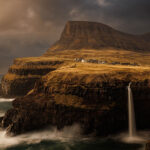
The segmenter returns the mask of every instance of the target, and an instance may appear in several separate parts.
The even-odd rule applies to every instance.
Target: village
[[[87,59],[87,60],[83,58],[75,58],[74,61],[76,62],[89,63],[100,64],[104,64],[117,65],[121,65],[134,66],[141,66],[139,64],[135,63],[119,62],[113,62],[109,63],[109,62],[103,60],[91,59]]]

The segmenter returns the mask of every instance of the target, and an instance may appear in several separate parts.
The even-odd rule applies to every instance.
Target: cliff
[[[56,70],[59,66],[63,64],[63,62],[64,61],[55,59],[42,57],[36,57],[32,58],[21,58],[15,59],[13,65],[9,68],[8,72],[2,79],[1,84],[2,92],[3,96],[11,96],[11,97],[15,96],[19,96],[24,95],[33,88],[36,81],[42,77],[40,76],[42,76],[50,72],[51,71]]]
[[[22,95],[26,95],[34,86],[35,82],[48,73],[55,70],[66,63],[71,63],[77,58],[92,59],[96,59],[102,61],[106,61],[110,63],[129,63],[141,65],[148,65],[150,64],[149,60],[150,56],[149,50],[150,46],[149,38],[149,34],[139,35],[132,35],[120,32],[108,26],[101,23],[90,22],[82,21],[71,21],[66,24],[63,32],[62,32],[60,40],[53,45],[44,55],[40,57],[24,58],[19,58],[15,60],[13,65],[9,69],[7,74],[3,77],[2,82],[2,91],[4,96],[14,96],[14,97]],[[146,50],[146,55],[141,53]]]
[[[127,129],[128,122],[127,119],[127,87],[130,81],[132,84],[132,88],[135,101],[135,106],[137,126],[138,129],[145,129],[150,127],[149,115],[150,101],[149,102],[150,96],[149,92],[150,88],[150,54],[149,50],[150,46],[149,39],[149,34],[141,35],[132,35],[123,33],[115,30],[103,24],[87,22],[68,22],[63,32],[59,41],[54,44],[42,57],[24,58],[19,58],[15,60],[13,65],[9,69],[8,73],[2,78],[2,90],[5,95],[26,95],[22,97],[16,98],[13,102],[13,108],[9,110],[1,120],[1,127],[6,128],[8,133],[19,134],[44,127],[48,125],[53,125],[60,129],[67,125],[71,125],[74,123],[79,123],[85,133],[90,133],[94,132],[98,135],[106,135]]]
[[[127,50],[104,49],[106,50],[81,50],[83,51],[77,50],[50,51],[48,55],[40,56],[42,57],[22,58],[17,58],[9,69],[7,74],[3,77],[2,82],[2,86],[3,96],[12,96],[16,97],[17,96],[26,95],[34,86],[35,82],[41,78],[43,76],[50,72],[58,69],[61,67],[72,66],[76,63],[75,59],[80,58],[87,60],[102,61],[107,63],[108,64],[136,64],[142,66],[149,66],[150,64],[150,53],[148,52],[143,53],[141,52],[125,51]]]
[[[150,81],[150,74],[149,67],[142,68],[140,67],[134,67],[124,66],[116,67],[112,65],[106,65],[84,64],[79,63],[74,67],[62,67],[48,74],[40,79],[36,84],[34,89],[26,96],[22,98],[17,98],[13,103],[13,108],[8,111],[5,115],[1,123],[1,127],[7,128],[8,133],[18,134],[37,129],[44,127],[47,125],[55,125],[59,129],[60,129],[67,125],[71,125],[74,123],[79,123],[83,129],[84,133],[90,133],[94,132],[98,135],[106,135],[118,132],[127,129],[128,124],[127,113],[127,85],[132,81],[132,86],[133,94],[135,101],[136,120],[138,129],[149,128],[150,124],[149,117],[150,113],[149,111],[150,103],[149,99]]]
[[[124,33],[116,30],[106,25],[100,23],[83,21],[71,21],[66,24],[66,25],[63,31],[59,40],[48,50],[46,54],[48,55],[48,53],[52,50],[63,50],[92,49],[98,49],[111,48],[118,49],[133,50],[140,51],[138,50],[150,51],[149,34],[141,35],[133,35]]]

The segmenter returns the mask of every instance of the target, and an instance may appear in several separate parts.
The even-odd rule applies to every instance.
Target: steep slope
[[[25,95],[29,90],[33,88],[36,81],[41,77],[49,72],[54,70],[58,68],[63,64],[62,61],[64,62],[68,61],[73,62],[75,58],[95,59],[99,59],[104,61],[113,62],[134,63],[148,65],[150,64],[149,60],[150,56],[150,53],[147,53],[150,49],[149,34],[150,33],[139,36],[132,35],[123,33],[116,30],[106,25],[100,23],[81,21],[71,21],[67,23],[59,41],[54,44],[42,57],[34,58],[23,58],[17,59],[14,63],[9,69],[7,74],[3,77],[2,82],[2,90],[4,95],[8,96],[12,96]],[[146,54],[142,54],[143,51],[147,51],[146,52]],[[101,49],[101,52],[96,50]],[[133,51],[128,51],[126,50],[135,50]],[[55,58],[50,60],[49,58]],[[138,59],[133,59],[135,57]],[[145,58],[145,61],[142,59]]]
[[[101,51],[95,50],[73,50],[53,51],[49,52],[48,56],[39,57],[25,58],[17,58],[9,69],[7,74],[3,77],[2,82],[2,86],[3,94],[6,96],[18,96],[27,94],[29,90],[33,88],[36,81],[40,79],[40,78],[48,73],[57,69],[60,67],[68,65],[72,66],[72,65],[76,63],[75,59],[78,58],[82,58],[86,60],[96,60],[105,61],[110,64],[116,63],[137,64],[141,66],[149,66],[150,64],[150,53],[148,52],[144,53],[140,52],[120,50],[108,49],[109,50],[104,49],[106,50],[99,50]]]
[[[37,129],[44,127],[47,125],[55,125],[59,129],[71,125],[75,123],[79,123],[83,129],[84,133],[89,133],[94,132],[99,135],[106,135],[127,129],[128,124],[127,109],[127,85],[132,81],[132,89],[135,102],[135,107],[137,126],[138,129],[145,129],[150,127],[149,113],[150,102],[149,100],[150,96],[149,92],[150,88],[150,67],[137,67],[121,66],[105,65],[85,64],[79,63],[74,67],[63,67],[52,72],[48,74],[36,82],[35,88],[31,91],[29,95],[21,98],[17,98],[13,103],[13,108],[8,111],[4,117],[1,123],[1,127],[7,128],[7,131],[16,134],[18,134]]]
[[[2,92],[3,96],[11,96],[9,97],[17,96],[26,95],[28,91],[32,89],[34,86],[35,82],[43,76],[50,72],[55,70],[60,66],[62,65],[64,61],[59,59],[60,60],[54,59],[56,58],[40,57],[33,57],[31,58],[21,58],[15,59],[13,64],[9,69],[7,74],[2,78],[1,85]]]
[[[132,50],[140,50],[149,51],[150,49],[150,45],[148,35],[133,35],[124,33],[116,30],[106,25],[100,23],[81,21],[71,21],[66,24],[66,25],[59,40],[48,50],[46,54],[47,54],[52,50],[67,50],[86,49],[95,49],[110,48]]]

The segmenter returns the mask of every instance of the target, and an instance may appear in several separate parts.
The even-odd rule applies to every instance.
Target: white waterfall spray
[[[133,97],[131,87],[131,81],[128,86],[128,114],[129,128],[129,136],[131,137],[135,137],[136,135],[136,130],[135,115],[134,108]]]

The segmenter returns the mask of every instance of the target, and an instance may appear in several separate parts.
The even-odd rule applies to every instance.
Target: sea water
[[[79,125],[75,124],[75,125],[68,127],[66,127],[60,131],[59,131],[54,127],[48,127],[45,129],[24,134],[14,137],[10,137],[6,135],[6,131],[1,129],[0,132],[0,150],[144,150],[144,146],[146,139],[150,139],[148,132],[145,132],[144,135],[147,134],[147,137],[145,137],[145,140],[136,142],[134,143],[127,141],[124,140],[123,137],[127,136],[128,132],[125,134],[121,134],[113,136],[111,136],[103,138],[94,138],[91,136],[84,136],[81,134],[82,132]],[[8,99],[0,98],[0,108],[1,116],[3,116],[6,111],[10,108],[12,107],[11,104],[13,99]],[[141,133],[141,136],[143,136],[143,133]]]

